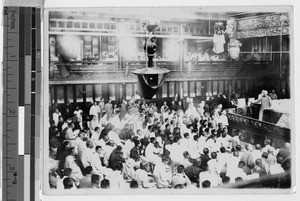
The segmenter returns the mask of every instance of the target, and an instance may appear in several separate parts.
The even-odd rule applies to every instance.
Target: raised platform
[[[263,121],[271,123],[276,125],[282,127],[290,129],[291,127],[290,122],[291,120],[290,115],[291,117],[292,107],[292,100],[288,99],[281,99],[277,100],[272,100],[271,103],[272,106],[268,109],[264,110],[263,115]],[[235,113],[243,116],[250,117],[256,119],[258,119],[258,115],[260,108],[260,104],[252,104],[249,106],[238,106],[234,112]]]

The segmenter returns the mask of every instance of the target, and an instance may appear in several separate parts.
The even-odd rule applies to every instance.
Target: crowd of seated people
[[[241,55],[240,57],[242,61],[255,62],[271,61],[272,59],[272,55],[270,53],[262,52],[258,52],[258,50],[257,49],[253,49],[255,50],[251,53],[243,53],[239,54]]]
[[[206,62],[223,61],[228,61],[229,59],[227,53],[228,52],[225,52],[218,54],[215,53],[210,49],[209,48],[204,50],[200,49],[197,49],[191,52],[187,52],[187,54],[184,58],[184,61],[189,62]]]
[[[50,60],[56,62],[54,61],[58,61],[64,63],[80,61],[81,62],[85,62],[82,64],[89,64],[89,65],[93,64],[97,64],[97,62],[102,61],[117,61],[118,59],[117,51],[113,52],[107,52],[105,51],[101,54],[103,55],[96,54],[92,55],[88,53],[86,53],[84,54],[82,59],[78,58],[75,56],[71,58],[64,58],[64,60],[60,59],[61,56],[55,57],[52,56]],[[91,61],[93,63],[88,63]]]
[[[100,103],[93,103],[87,115],[78,107],[73,111],[69,108],[67,113],[61,113],[57,107],[50,118],[49,137],[49,186],[54,189],[133,189],[161,189],[178,188],[183,189],[216,188],[228,184],[285,172],[290,169],[290,144],[286,143],[283,148],[273,147],[270,140],[266,140],[264,144],[250,144],[241,142],[239,138],[239,131],[229,135],[228,128],[228,121],[226,113],[221,104],[209,111],[203,104],[195,105],[191,101],[186,109],[182,107],[181,101],[174,101],[170,104],[165,103],[158,109],[154,103],[131,101],[123,100],[120,106],[113,109],[110,99],[106,104],[102,98]]]
[[[114,52],[109,53],[105,51],[102,54],[102,56],[97,55],[99,54],[94,54],[94,56],[92,56],[89,54],[84,54],[83,57],[82,61],[86,62],[91,61],[96,61],[94,62],[101,61],[117,61],[118,59],[118,57],[117,52],[112,53]]]

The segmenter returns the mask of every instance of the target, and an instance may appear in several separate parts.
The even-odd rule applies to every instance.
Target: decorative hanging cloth
[[[233,38],[232,38],[228,44],[228,50],[229,54],[232,59],[238,59],[240,51],[240,46],[242,46],[242,43],[241,43],[237,40]]]
[[[218,54],[224,52],[224,44],[226,43],[225,39],[225,35],[221,33],[222,34],[214,34],[213,42],[214,44],[213,51]]]

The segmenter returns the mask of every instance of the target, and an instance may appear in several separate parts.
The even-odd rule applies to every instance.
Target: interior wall
[[[169,103],[174,100],[177,94],[178,98],[184,100],[188,97],[193,99],[193,101],[196,105],[202,101],[208,100],[212,97],[220,94],[224,95],[229,99],[232,94],[238,94],[239,98],[252,97],[256,98],[263,88],[264,89],[271,90],[272,84],[276,84],[276,82],[269,82],[269,80],[239,79],[233,80],[224,80],[180,81],[166,81],[150,102],[156,102],[159,107],[165,100]],[[72,103],[88,107],[92,101],[100,102],[100,98],[104,98],[106,102],[110,98],[114,104],[120,104],[123,99],[130,100],[133,96],[137,97],[137,83],[131,82],[133,83],[113,83],[77,85],[54,85],[50,86],[50,98],[51,104],[65,104],[68,100]]]

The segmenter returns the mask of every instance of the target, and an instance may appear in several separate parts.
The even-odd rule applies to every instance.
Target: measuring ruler
[[[41,72],[41,51],[40,28],[40,9],[29,7],[4,7],[3,16],[3,36],[4,40],[3,51],[3,144],[3,200],[12,201],[18,201],[37,200],[38,196],[36,183],[39,178],[39,131],[40,111],[39,106],[40,102]],[[38,80],[39,84],[35,84]]]

